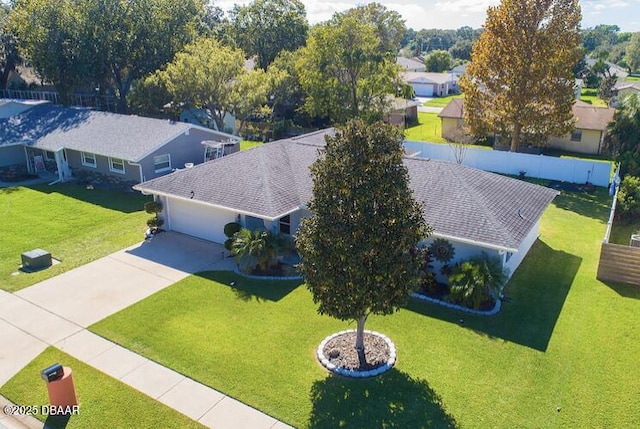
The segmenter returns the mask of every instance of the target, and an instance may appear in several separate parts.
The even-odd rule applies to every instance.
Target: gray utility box
[[[44,268],[48,267],[52,265],[52,258],[50,252],[40,249],[35,249],[30,251],[28,251],[21,254],[22,260],[23,269],[28,269],[35,270]]]

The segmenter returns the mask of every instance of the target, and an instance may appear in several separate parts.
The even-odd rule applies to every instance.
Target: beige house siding
[[[562,137],[550,137],[548,143],[548,147],[556,149],[580,153],[597,154],[601,152],[601,148],[602,132],[595,130],[581,130],[582,132],[581,141],[571,141],[571,134],[568,134]]]
[[[442,128],[442,137],[446,139],[453,140],[457,132],[456,130],[464,127],[464,123],[463,119],[451,118],[441,118]]]

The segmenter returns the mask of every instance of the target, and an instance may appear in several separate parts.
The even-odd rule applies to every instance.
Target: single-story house
[[[459,65],[452,68],[449,72],[459,78],[465,74],[466,72],[467,64],[469,63],[465,63]]]
[[[165,220],[164,228],[219,243],[225,242],[224,225],[230,222],[237,222],[250,229],[264,228],[276,233],[295,234],[303,217],[311,216],[306,206],[312,195],[312,179],[309,168],[325,145],[325,136],[333,133],[332,128],[297,137],[273,142],[135,185],[134,189],[150,195],[163,205],[161,216]],[[537,238],[540,217],[558,193],[554,190],[511,178],[444,161],[405,157],[404,161],[410,175],[410,182],[415,198],[424,206],[424,218],[435,230],[426,244],[435,238],[444,238],[454,244],[456,261],[468,258],[483,251],[500,257],[504,264],[511,272],[515,270]]]
[[[623,81],[621,82],[617,82],[615,88],[617,92],[614,101],[614,106],[619,106],[621,101],[626,97],[632,94],[636,94],[640,93],[640,82],[629,82]]]
[[[550,137],[548,141],[548,147],[563,150],[580,153],[597,154],[601,153],[608,125],[613,119],[615,109],[610,107],[596,107],[581,101],[576,101],[573,106],[573,113],[576,119],[576,124],[573,131],[564,136]],[[442,126],[442,137],[447,139],[454,140],[464,127],[463,113],[464,109],[464,98],[452,99],[439,114]]]
[[[423,61],[418,58],[410,58],[402,57],[398,56],[396,59],[396,63],[402,67],[403,71],[414,72],[426,72],[426,67]]]
[[[95,177],[106,177],[115,182],[138,183],[166,174],[174,169],[204,162],[208,159],[231,153],[239,150],[239,139],[230,135],[188,123],[94,111],[82,108],[74,108],[42,104],[0,120],[0,157],[3,161],[1,165],[23,164],[30,173],[48,171],[57,174],[57,181],[68,181],[73,175]]]
[[[627,71],[623,68],[616,64],[609,61],[605,61],[606,66],[608,66],[610,75],[615,75],[620,79],[626,79],[629,75]],[[591,68],[600,60],[593,58],[586,58],[585,60],[587,67]]]
[[[452,74],[446,73],[414,72],[404,72],[402,75],[404,81],[411,85],[414,90],[416,96],[421,97],[438,97],[447,95],[458,91],[458,78]]]

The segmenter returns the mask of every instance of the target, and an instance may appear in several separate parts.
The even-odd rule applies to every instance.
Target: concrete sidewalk
[[[208,427],[231,428],[281,429],[290,427],[255,409],[126,349],[86,330],[87,326],[122,309],[195,272],[207,269],[231,269],[234,261],[221,257],[221,246],[173,233],[156,236],[151,242],[142,243],[13,294],[0,291],[0,344],[11,345],[0,350],[0,386],[5,383],[47,347],[51,345],[190,417]]]

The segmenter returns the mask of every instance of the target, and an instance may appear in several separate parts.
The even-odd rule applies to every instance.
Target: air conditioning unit
[[[632,247],[636,247],[640,248],[640,234],[636,234],[638,235],[633,235],[631,236],[630,245]]]

